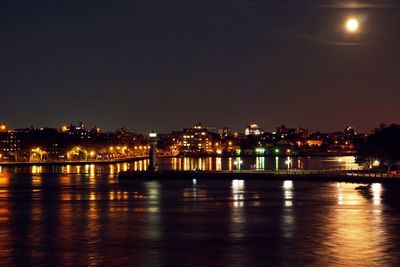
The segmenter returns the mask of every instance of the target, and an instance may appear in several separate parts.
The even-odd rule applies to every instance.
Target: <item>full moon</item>
[[[346,25],[345,25],[348,32],[349,32],[353,33],[358,31],[359,27],[359,21],[357,19],[351,18],[346,21]]]

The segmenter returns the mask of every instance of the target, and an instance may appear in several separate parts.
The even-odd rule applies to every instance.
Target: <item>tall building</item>
[[[210,131],[200,123],[199,123],[194,126],[195,127],[183,129],[180,134],[178,143],[180,151],[184,153],[201,154],[212,154],[214,151],[214,145],[219,145],[213,142],[218,138],[218,134],[214,133]]]
[[[8,129],[7,125],[5,123],[1,123],[0,126],[0,161],[12,159],[13,161],[17,156],[18,152],[20,149],[20,142],[15,131]]]

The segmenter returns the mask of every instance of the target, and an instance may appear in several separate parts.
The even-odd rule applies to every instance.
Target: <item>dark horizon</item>
[[[199,121],[208,126],[229,126],[233,129],[241,130],[254,121],[268,132],[283,123],[290,127],[302,127],[321,132],[340,130],[349,125],[361,132],[372,130],[381,123],[399,123],[400,104],[398,106],[400,77],[397,72],[400,67],[399,53],[400,39],[400,5],[395,1],[316,1],[261,1],[257,0],[213,1],[94,1],[8,1],[0,5],[0,32],[2,39],[0,46],[0,81],[2,108],[0,118],[12,128],[35,126],[57,128],[66,123],[82,121],[90,127],[96,125],[105,130],[111,130],[123,126],[142,133],[152,130],[163,132],[190,126]],[[343,24],[350,17],[359,19],[360,32],[350,34],[344,30]]]

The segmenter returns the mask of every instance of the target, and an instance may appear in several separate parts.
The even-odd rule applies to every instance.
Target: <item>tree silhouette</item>
[[[370,135],[367,139],[365,143],[360,146],[357,152],[357,162],[363,164],[371,164],[372,161],[379,160],[383,166],[384,165],[388,167],[388,171],[393,165],[398,166],[400,159],[400,125],[393,124],[388,127],[384,128],[376,129],[374,134]]]

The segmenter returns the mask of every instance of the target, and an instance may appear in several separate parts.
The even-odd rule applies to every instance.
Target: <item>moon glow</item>
[[[348,32],[353,33],[357,32],[359,29],[360,25],[358,20],[354,18],[351,18],[347,20],[345,24],[345,27]]]

